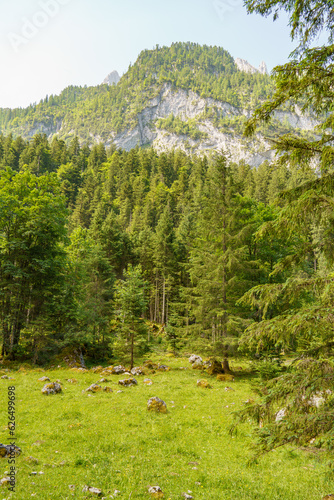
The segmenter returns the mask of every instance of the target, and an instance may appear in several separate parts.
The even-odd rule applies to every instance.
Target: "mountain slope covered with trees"
[[[25,109],[0,109],[0,129],[3,134],[11,133],[16,137],[30,138],[37,133],[45,133],[50,140],[54,135],[68,143],[76,135],[81,143],[93,144],[102,142],[107,146],[114,143],[123,149],[129,150],[136,146],[152,145],[160,151],[175,147],[190,152],[211,150],[230,149],[235,160],[245,159],[256,166],[272,156],[269,143],[263,137],[271,137],[292,131],[296,128],[307,130],[312,128],[313,120],[301,116],[298,109],[280,111],[271,127],[264,126],[258,138],[246,141],[242,136],[242,131],[247,117],[263,102],[272,95],[274,87],[270,76],[258,73],[250,74],[239,70],[230,54],[220,47],[202,46],[192,43],[176,43],[169,47],[157,47],[153,50],[144,50],[116,85],[103,84],[95,87],[68,87],[58,96],[49,96],[36,105],[32,105]]]

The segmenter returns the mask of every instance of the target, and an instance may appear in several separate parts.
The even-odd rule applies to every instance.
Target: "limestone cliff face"
[[[275,154],[270,143],[259,133],[251,139],[246,139],[242,136],[241,129],[233,125],[240,117],[250,117],[250,111],[210,98],[204,98],[193,92],[181,89],[172,89],[171,84],[165,83],[161,88],[157,96],[150,100],[146,106],[136,117],[136,125],[131,129],[124,130],[117,134],[111,128],[104,131],[103,138],[94,129],[89,133],[91,143],[98,143],[103,142],[107,145],[114,143],[119,147],[128,151],[137,146],[151,145],[159,151],[177,148],[190,153],[201,154],[205,152],[224,150],[228,153],[232,161],[237,162],[243,160],[253,166],[257,166],[266,160],[272,160]],[[39,132],[45,133],[50,139],[56,135],[65,139],[71,139],[76,133],[65,119],[58,118],[56,122],[51,120],[36,123],[24,133],[29,138]],[[297,106],[293,112],[275,111],[274,118],[286,128],[290,127],[303,130],[313,130],[316,123],[312,117],[303,115]],[[185,122],[191,120],[200,133],[201,138],[195,140],[186,135],[177,134],[157,126],[157,120],[167,118],[172,115]],[[209,118],[208,111],[213,110],[222,119],[226,119],[228,126],[215,126],[214,121]]]
[[[251,141],[232,131],[228,133],[216,127],[207,119],[203,115],[204,111],[209,108],[214,107],[219,110],[222,117],[249,116],[249,112],[238,108],[226,103],[209,98],[202,98],[194,92],[182,90],[173,91],[169,84],[165,84],[158,96],[151,100],[149,104],[138,116],[138,125],[131,130],[126,130],[116,135],[112,133],[107,143],[114,142],[117,146],[126,150],[139,146],[150,144],[160,151],[176,148],[190,152],[199,153],[224,149],[229,153],[232,161],[244,160],[254,166],[260,165],[263,161],[273,159],[274,153],[269,143],[258,133]],[[180,135],[159,129],[154,125],[157,119],[169,117],[171,114],[183,120],[196,119],[198,129],[208,135],[204,139],[194,140],[184,135]],[[303,116],[297,107],[295,113],[276,111],[275,117],[280,123],[306,130],[312,130],[316,123],[312,118]]]

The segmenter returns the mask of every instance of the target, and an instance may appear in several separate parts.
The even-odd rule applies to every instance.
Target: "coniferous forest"
[[[265,452],[286,444],[307,447],[311,443],[331,451],[333,447],[334,396],[333,335],[334,195],[333,150],[333,40],[323,47],[310,47],[310,42],[324,25],[333,37],[333,10],[327,2],[318,2],[316,12],[302,0],[293,3],[282,0],[246,0],[249,12],[271,14],[273,6],[285,9],[291,17],[292,36],[301,43],[290,62],[275,69],[272,77],[239,73],[227,52],[194,44],[175,44],[171,47],[143,53],[119,86],[98,88],[98,96],[90,89],[64,93],[27,110],[0,111],[3,133],[0,137],[0,310],[1,354],[4,359],[44,366],[62,352],[77,350],[92,364],[121,360],[133,369],[135,362],[157,349],[176,355],[196,352],[221,361],[225,375],[231,372],[230,359],[245,358],[257,362],[257,369],[267,381],[258,387],[259,402],[250,401],[240,412],[236,421],[256,420],[258,445]],[[34,125],[37,114],[55,109],[65,97],[77,129],[93,105],[91,117],[103,116],[106,105],[111,107],[110,121],[116,131],[123,125],[131,127],[144,101],[153,96],[156,80],[239,104],[247,98],[258,108],[246,122],[245,134],[251,136],[261,127],[268,132],[268,120],[275,111],[298,103],[305,114],[311,110],[320,119],[312,137],[280,129],[272,144],[278,154],[275,160],[253,167],[242,161],[233,164],[228,150],[192,155],[176,149],[161,153],[149,146],[128,151],[101,142],[93,144],[77,136],[60,138],[37,133],[29,139],[8,130],[12,126],[20,131],[26,119]],[[181,128],[181,134],[199,136],[196,126],[172,116],[157,123],[158,128]],[[124,108],[128,107],[127,88],[133,80],[141,83],[134,87],[133,106],[125,119]],[[105,116],[98,127],[104,130],[109,122]],[[280,362],[285,355],[291,362],[288,367]],[[277,420],[277,409],[283,408],[283,419]],[[320,405],[310,403],[314,397],[321,398]]]

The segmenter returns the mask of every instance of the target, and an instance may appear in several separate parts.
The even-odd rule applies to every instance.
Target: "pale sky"
[[[127,69],[130,63],[134,63],[141,50],[154,48],[156,44],[167,45],[179,41],[221,46],[233,56],[248,60],[250,64],[257,67],[263,59],[270,70],[276,65],[286,62],[294,46],[290,39],[285,15],[275,22],[270,18],[265,19],[258,15],[247,15],[243,0],[139,0],[10,0],[0,0],[0,65],[2,72],[0,83],[0,107],[24,107],[51,94],[58,94],[68,85],[97,85],[114,69],[122,75]]]

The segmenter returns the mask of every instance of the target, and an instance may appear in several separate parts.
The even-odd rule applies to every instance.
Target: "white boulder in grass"
[[[41,391],[44,394],[50,395],[51,394],[56,394],[62,392],[62,388],[61,388],[60,384],[59,384],[55,382],[51,382],[53,383],[45,384]]]
[[[100,496],[102,495],[102,491],[101,489],[85,485],[82,491],[82,492],[86,493],[96,494],[94,495]]]
[[[148,491],[150,494],[152,498],[158,498],[156,499],[163,498],[164,495],[160,487],[161,486],[153,486],[149,487]]]
[[[131,374],[136,376],[144,374],[143,373],[143,372],[141,368],[139,367],[133,367],[131,370]]]
[[[203,363],[203,361],[201,357],[193,354],[189,358],[189,362],[192,364],[196,362],[196,363],[201,364]]]

